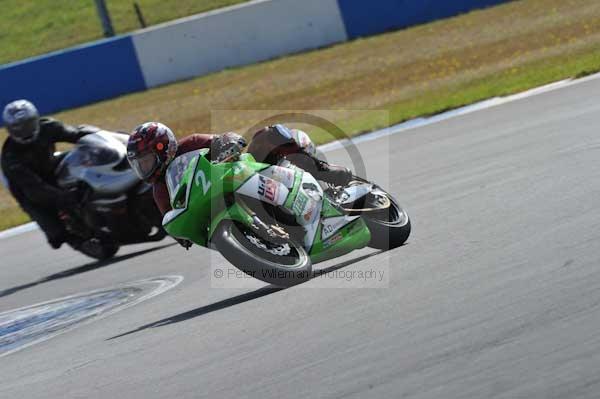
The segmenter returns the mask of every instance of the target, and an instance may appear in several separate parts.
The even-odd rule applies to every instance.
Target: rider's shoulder
[[[26,146],[20,144],[15,141],[10,137],[7,137],[5,141],[2,146],[1,156],[5,159],[10,159],[15,154],[19,154],[28,150]]]
[[[178,155],[204,148],[210,147],[210,143],[214,135],[196,133],[182,138],[178,140]]]
[[[63,129],[65,125],[64,123],[54,118],[50,117],[43,117],[41,118],[40,119],[40,128],[43,132],[43,130],[48,130]]]
[[[60,124],[62,125],[62,122],[54,118],[50,117],[41,117],[39,121],[41,126],[47,125]]]

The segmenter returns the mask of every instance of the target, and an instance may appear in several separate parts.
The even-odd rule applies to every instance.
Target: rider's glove
[[[243,148],[247,146],[246,140],[241,136],[233,132],[228,132],[214,138],[211,144],[211,160],[218,162],[225,162],[237,159],[238,158]]]
[[[240,147],[242,149],[246,147],[247,143],[246,139],[242,136],[234,132],[226,132],[228,133],[224,133],[221,137],[225,142],[230,143],[234,143]]]

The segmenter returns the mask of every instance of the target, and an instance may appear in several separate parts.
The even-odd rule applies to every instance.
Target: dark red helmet
[[[140,178],[146,181],[153,182],[158,178],[163,175],[170,162],[174,159],[177,151],[177,140],[171,129],[161,123],[153,122],[147,122],[135,128],[129,139],[127,147],[127,155],[129,162],[133,169]]]

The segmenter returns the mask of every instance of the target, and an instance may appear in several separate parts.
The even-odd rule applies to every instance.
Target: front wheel
[[[281,243],[272,243],[259,236],[250,228],[240,223],[227,220],[220,224],[213,236],[212,241],[216,248],[230,263],[247,274],[262,281],[279,286],[291,286],[305,282],[312,277],[312,263],[304,247],[291,240]]]

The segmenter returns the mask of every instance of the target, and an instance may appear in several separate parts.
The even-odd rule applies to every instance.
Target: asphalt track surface
[[[111,264],[95,264],[67,249],[51,252],[38,231],[0,241],[0,312],[69,295],[162,275],[181,275],[185,279],[177,287],[157,297],[44,342],[0,358],[0,398],[305,398],[309,397],[352,398],[598,398],[600,390],[600,79],[580,84],[360,145],[369,177],[387,184],[411,213],[414,231],[406,246],[383,254],[369,248],[321,266],[331,273],[372,270],[388,273],[389,282],[376,288],[347,288],[354,285],[321,276],[302,286],[284,290],[260,287],[237,289],[214,288],[213,269],[228,266],[219,255],[198,247],[188,253],[176,246],[140,245],[123,249]],[[331,160],[345,161],[341,151],[329,155]]]

